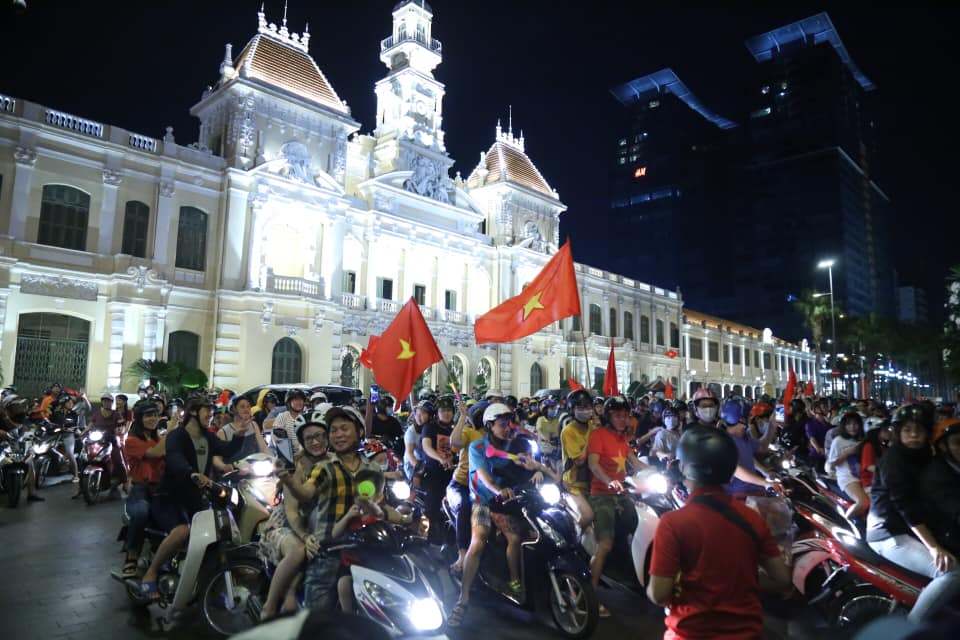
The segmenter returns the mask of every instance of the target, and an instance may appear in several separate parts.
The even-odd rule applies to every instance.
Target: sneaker
[[[607,618],[611,617],[611,613],[603,604],[599,604],[598,608],[599,618]]]

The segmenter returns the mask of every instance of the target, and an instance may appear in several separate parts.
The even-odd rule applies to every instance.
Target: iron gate
[[[13,381],[20,394],[29,397],[39,397],[51,383],[56,382],[73,389],[81,389],[86,385],[89,344],[89,322],[77,318],[55,314],[38,313],[21,315],[19,323]]]

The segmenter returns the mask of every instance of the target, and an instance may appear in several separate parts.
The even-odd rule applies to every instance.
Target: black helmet
[[[864,423],[863,419],[857,411],[847,411],[843,413],[840,419],[840,424],[841,426],[845,425],[848,421],[854,421],[858,423],[862,432],[864,428]]]
[[[737,447],[732,438],[725,433],[718,430],[705,427],[692,427],[679,440],[677,455],[684,476],[692,480],[708,485],[721,485],[729,482],[737,467],[739,455]]]
[[[421,400],[413,409],[421,409],[427,412],[428,415],[432,417],[436,415],[436,407],[431,401],[427,400]]]
[[[949,419],[945,422],[949,424],[939,433],[934,442],[935,446],[942,449],[946,447],[947,440],[952,436],[960,434],[960,420],[954,419]]]
[[[504,403],[511,409],[516,409],[519,403],[517,397],[512,395],[507,395],[504,399]]]
[[[377,411],[385,412],[394,406],[395,402],[393,398],[388,394],[381,394],[380,398],[376,404]]]
[[[232,415],[236,413],[236,409],[237,405],[241,400],[246,400],[249,404],[250,402],[249,398],[243,395],[238,394],[234,394],[231,398],[227,406],[227,411]]]
[[[907,422],[915,422],[928,431],[932,431],[934,426],[934,417],[933,412],[928,405],[921,403],[902,405],[894,413],[891,423],[897,431]]]
[[[437,410],[444,409],[448,409],[452,410],[455,409],[455,400],[453,395],[449,394],[446,394],[439,397],[436,404]]]
[[[601,422],[606,426],[610,426],[609,415],[610,411],[623,410],[629,412],[630,408],[629,402],[622,396],[612,396],[604,401],[601,417]]]
[[[135,404],[133,408],[133,414],[136,421],[141,421],[148,413],[159,414],[159,410],[153,400],[149,399],[140,399]]]
[[[674,411],[678,413],[682,411],[688,411],[688,404],[680,400],[674,400],[673,407]]]
[[[307,397],[305,393],[302,389],[297,388],[291,390],[286,393],[285,402],[288,406],[291,402],[291,401],[298,398],[302,400],[306,403]]]
[[[606,399],[602,396],[598,396],[594,398],[593,399],[592,404],[595,406],[604,404],[605,400]]]
[[[326,432],[328,432],[328,427],[325,418],[325,413],[317,410],[310,410],[301,413],[296,419],[294,423],[296,437],[301,446],[305,448],[303,431],[309,426],[314,426],[322,428]]]
[[[792,399],[789,406],[791,416],[794,414],[804,414],[806,411],[806,406],[803,400],[797,399]]]
[[[658,399],[653,402],[650,406],[650,409],[652,412],[662,414],[665,408],[667,403],[665,401]]]
[[[266,404],[268,402],[272,402],[276,405],[279,405],[280,403],[278,396],[273,392],[267,392],[263,397],[261,402],[261,406]]]
[[[567,397],[567,408],[572,411],[576,407],[587,407],[592,408],[593,402],[589,392],[583,389],[579,389],[569,393]]]
[[[428,387],[424,387],[418,394],[418,401],[425,401],[435,402],[437,398],[437,394]]]
[[[16,394],[8,394],[2,401],[2,407],[6,413],[8,418],[15,423],[20,423],[25,418],[29,408],[29,404],[27,399]]]
[[[115,396],[115,399],[118,400],[128,401],[128,397],[126,394],[120,393]],[[182,400],[181,403],[182,405]]]
[[[204,392],[200,391],[192,394],[188,397],[185,408],[188,414],[199,410],[203,407],[215,408],[215,402]],[[146,399],[154,404],[156,406],[155,401],[151,399]]]

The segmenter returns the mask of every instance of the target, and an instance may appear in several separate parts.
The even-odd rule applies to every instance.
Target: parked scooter
[[[115,480],[116,474],[113,468],[112,453],[114,444],[106,435],[104,431],[91,428],[84,436],[79,465],[81,469],[80,474],[80,492],[89,506],[97,503],[103,491],[116,491],[117,487]]]
[[[529,484],[516,491],[516,498],[502,502],[498,509],[522,518],[534,533],[533,539],[522,542],[521,569],[522,596],[516,596],[508,587],[510,579],[506,559],[506,539],[493,528],[481,559],[477,577],[480,584],[514,605],[532,611],[548,608],[557,627],[563,636],[569,638],[585,638],[593,633],[599,618],[599,603],[590,581],[589,559],[577,543],[576,525],[570,513],[562,507],[560,490],[555,484],[545,483],[538,489]],[[448,512],[448,517],[454,522],[453,514]]]
[[[34,466],[36,474],[37,488],[45,486],[47,479],[50,475],[59,475],[62,469],[67,462],[67,455],[73,455],[74,452],[61,452],[64,436],[67,431],[74,428],[72,421],[68,421],[63,427],[45,421],[36,427],[35,438],[32,448],[34,455]]]
[[[22,493],[26,488],[29,469],[33,462],[33,435],[21,427],[9,432],[10,438],[4,442],[0,442],[0,487],[5,492],[7,506],[14,509],[19,503]]]

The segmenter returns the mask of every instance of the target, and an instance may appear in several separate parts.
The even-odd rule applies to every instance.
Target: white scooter
[[[601,579],[631,590],[643,592],[648,582],[652,545],[659,516],[674,508],[666,496],[669,488],[667,478],[652,467],[627,477],[626,483],[632,490],[630,494],[636,509],[638,524],[634,532],[626,532],[618,525],[614,545],[605,562],[604,574]],[[581,534],[581,545],[585,552],[592,557],[597,550],[592,523]],[[576,514],[576,504],[567,496],[567,506]]]

